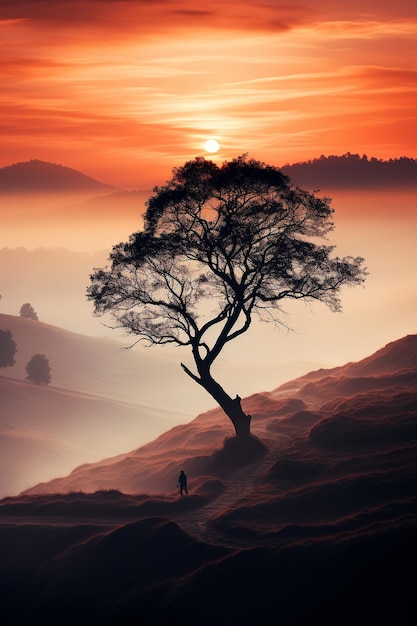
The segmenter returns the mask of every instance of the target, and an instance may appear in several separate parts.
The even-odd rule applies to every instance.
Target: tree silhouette
[[[51,381],[51,369],[49,365],[49,361],[45,355],[39,354],[35,354],[26,365],[27,376],[26,378],[37,384],[49,384]]]
[[[20,310],[19,316],[26,319],[30,319],[36,321],[38,321],[38,317],[35,311],[30,303],[26,303],[24,304],[23,304]]]
[[[9,367],[13,366],[15,363],[14,357],[16,353],[17,349],[16,344],[12,338],[12,334],[10,330],[4,330],[0,329],[0,368]]]
[[[224,347],[248,330],[255,315],[282,324],[282,304],[284,300],[319,300],[335,311],[341,310],[339,292],[344,285],[359,285],[366,278],[362,258],[332,258],[333,247],[316,243],[333,229],[331,202],[299,189],[278,168],[241,156],[219,167],[213,162],[199,157],[174,170],[172,179],[164,186],[156,188],[147,203],[143,230],[132,234],[128,243],[116,244],[110,255],[111,266],[94,270],[86,296],[93,301],[96,316],[110,312],[117,326],[151,345],[173,344],[190,347],[196,370],[181,364],[184,371],[210,394],[231,420],[239,437],[250,435],[250,416],[244,413],[239,396],[232,398],[212,376],[212,366]]]

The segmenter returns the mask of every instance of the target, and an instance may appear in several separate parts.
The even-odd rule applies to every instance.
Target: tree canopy
[[[17,351],[17,347],[10,330],[6,330],[0,329],[0,368],[9,367],[13,366],[15,363],[14,357]]]
[[[30,380],[36,384],[49,384],[51,381],[51,369],[49,363],[49,359],[45,355],[39,354],[35,354],[29,361],[26,366],[27,375],[26,379]]]
[[[233,422],[237,434],[249,435],[250,416],[243,414],[238,396],[233,400],[212,377],[211,368],[224,346],[248,330],[255,315],[282,324],[283,300],[316,300],[324,303],[333,311],[341,310],[340,291],[343,286],[361,284],[365,277],[362,257],[333,257],[333,247],[322,242],[333,228],[332,210],[329,198],[320,198],[293,185],[288,177],[275,167],[241,156],[220,166],[209,160],[199,157],[174,170],[172,179],[163,186],[155,187],[147,205],[143,229],[131,235],[129,241],[115,246],[110,256],[111,266],[95,270],[87,293],[98,315],[110,312],[116,325],[151,345],[173,344],[190,348],[194,359],[195,372],[182,365],[185,372],[212,395]]]
[[[19,314],[19,316],[26,319],[30,319],[34,321],[38,321],[38,317],[37,314],[34,309],[30,303],[24,303],[21,307]]]

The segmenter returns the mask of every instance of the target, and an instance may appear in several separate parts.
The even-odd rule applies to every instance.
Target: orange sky
[[[206,138],[216,137],[221,147],[215,158],[225,160],[246,152],[251,156],[277,166],[329,154],[363,153],[383,159],[402,156],[417,157],[416,103],[417,99],[417,4],[414,0],[380,1],[301,0],[297,4],[263,0],[249,2],[210,0],[199,5],[189,0],[59,0],[2,0],[0,7],[1,74],[2,82],[0,167],[35,158],[71,166],[105,182],[128,187],[149,187],[169,179],[172,167],[203,153]]]
[[[413,0],[304,0],[282,3],[272,0],[210,0],[200,3],[184,0],[0,0],[1,91],[0,104],[0,167],[35,158],[71,167],[110,185],[148,189],[169,179],[173,168],[204,153],[205,140],[215,137],[222,148],[210,159],[229,160],[243,153],[275,166],[333,154],[358,153],[381,159],[417,156],[417,2]],[[342,293],[343,313],[334,315],[321,305],[288,307],[288,322],[295,332],[253,324],[252,330],[225,351],[221,382],[232,396],[270,389],[295,376],[287,363],[305,363],[305,372],[363,358],[390,342],[415,332],[417,249],[415,245],[415,193],[373,193],[325,190],[334,199],[336,229],[331,238],[338,254],[364,256],[370,273],[364,287]],[[126,240],[141,225],[133,212],[127,225],[119,206],[110,219],[79,220],[82,208],[58,204],[66,211],[50,211],[42,199],[41,210],[30,197],[20,212],[4,201],[0,233],[0,275],[1,313],[17,315],[23,302],[31,302],[42,321],[83,334],[116,336],[92,315],[92,305],[86,301],[85,291],[94,261],[84,256]],[[74,252],[44,251],[42,246],[63,246]],[[203,397],[200,410],[213,406],[210,397]]]

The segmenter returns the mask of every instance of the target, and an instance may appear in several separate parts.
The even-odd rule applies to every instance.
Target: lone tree
[[[279,169],[248,158],[244,155],[220,166],[200,156],[173,170],[173,178],[163,186],[156,187],[147,203],[143,230],[132,234],[128,243],[116,244],[110,255],[111,266],[94,270],[87,292],[97,316],[110,312],[117,326],[151,345],[173,344],[190,347],[195,365],[195,372],[181,362],[182,369],[209,393],[231,420],[238,437],[250,435],[251,416],[244,413],[239,396],[232,398],[212,376],[212,366],[224,347],[248,330],[255,314],[278,323],[282,322],[282,304],[284,300],[319,300],[333,311],[341,311],[339,292],[344,285],[359,285],[366,278],[362,258],[332,258],[333,247],[318,243],[333,229],[331,201],[297,188]]]
[[[9,367],[13,366],[15,363],[14,357],[16,353],[17,349],[15,341],[13,339],[12,334],[10,330],[4,330],[0,329],[0,368]]]
[[[45,355],[39,354],[35,354],[29,361],[26,366],[27,376],[26,378],[37,384],[49,384],[51,381],[51,369],[49,365],[49,361]]]
[[[24,304],[23,304],[20,310],[19,316],[26,319],[30,319],[36,321],[38,321],[38,317],[34,309],[30,303],[26,303]]]

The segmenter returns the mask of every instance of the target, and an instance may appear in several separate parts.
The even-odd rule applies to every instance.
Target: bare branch
[[[132,234],[128,242],[115,246],[110,256],[111,266],[93,271],[87,295],[94,302],[96,315],[110,313],[116,324],[148,345],[190,346],[199,376],[182,364],[183,370],[214,397],[226,411],[236,411],[235,405],[210,374],[210,367],[226,345],[249,330],[254,313],[271,322],[284,325],[282,303],[287,300],[321,301],[333,311],[341,311],[340,294],[342,287],[362,284],[367,274],[361,257],[333,257],[333,247],[320,243],[333,229],[333,211],[328,198],[320,198],[295,186],[278,169],[250,159],[245,155],[219,166],[200,157],[175,170],[172,179],[163,187],[156,187],[148,202],[143,231]]]

